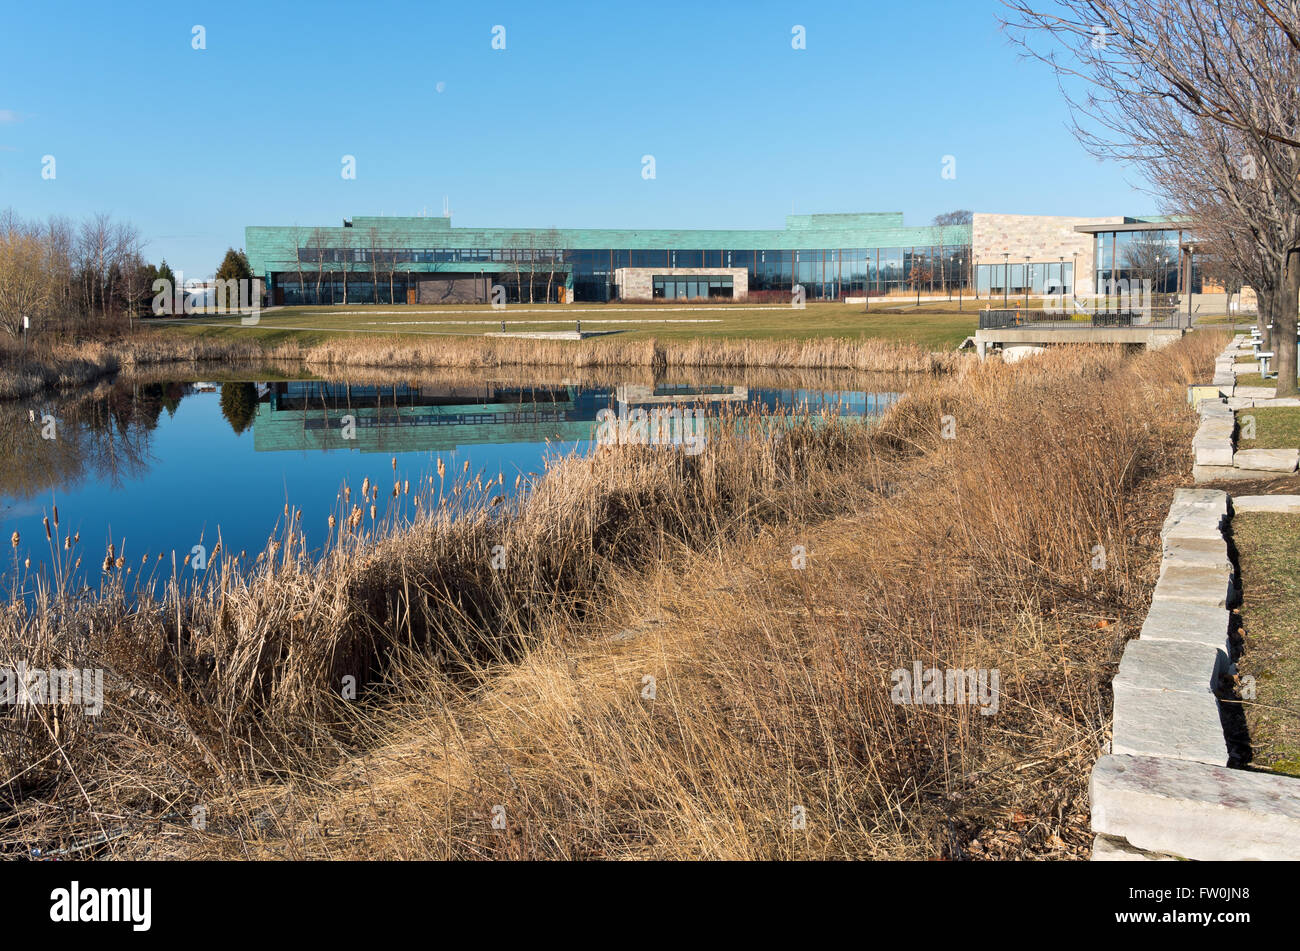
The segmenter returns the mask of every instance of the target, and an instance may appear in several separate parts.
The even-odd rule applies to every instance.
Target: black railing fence
[[[1030,327],[1044,330],[1130,327],[1148,329],[1178,329],[1187,327],[1188,317],[1174,308],[1152,308],[1145,310],[1109,311],[1073,314],[1061,311],[1022,308],[982,309],[979,320],[979,329],[1006,329],[1020,327]]]

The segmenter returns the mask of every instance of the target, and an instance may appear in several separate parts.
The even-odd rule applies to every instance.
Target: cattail
[[[11,543],[12,547],[16,549],[19,545],[20,541],[20,536],[18,532],[14,531],[11,537]]]
[[[287,518],[289,514],[289,506],[287,503],[284,505],[283,512],[284,516]]]
[[[368,498],[370,487],[370,481],[367,475],[363,481],[361,492],[363,499]]]
[[[71,536],[65,536],[64,542],[64,546],[65,550],[70,550],[72,546],[72,540]]]
[[[376,517],[376,506],[372,503],[369,510],[370,517],[373,521]]]
[[[75,544],[79,543],[79,530],[73,535],[73,543]]]
[[[393,456],[391,462],[393,471],[396,471],[396,460],[395,456]]]
[[[24,569],[30,569],[30,557],[26,557],[24,560]]]
[[[410,494],[410,484],[409,480],[403,480],[403,494]]]
[[[518,473],[514,483],[514,487],[517,491],[521,482],[522,477],[522,473]]]
[[[43,522],[45,533],[48,542],[52,539],[51,532],[50,521],[48,517],[44,517]]]
[[[351,492],[350,487],[345,486],[344,490],[343,495],[345,502],[350,502],[350,498]]]
[[[470,460],[466,459],[462,470],[463,474],[467,474],[469,470]]]
[[[331,530],[335,528],[336,524],[336,519],[335,515],[331,514],[328,518],[328,525]]]
[[[56,530],[59,526],[59,522],[58,509],[56,504],[53,508],[53,523]]]
[[[115,561],[115,567],[119,569],[123,568],[124,562],[124,556],[118,556]]]
[[[437,472],[440,479],[445,476],[445,465],[443,460],[440,457],[437,462]]]

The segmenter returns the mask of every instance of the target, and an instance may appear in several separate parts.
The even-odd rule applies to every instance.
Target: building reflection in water
[[[320,381],[291,381],[257,385],[257,410],[253,422],[255,451],[350,449],[365,452],[447,451],[465,445],[587,441],[593,438],[600,409],[613,409],[622,414],[636,408],[707,407],[712,416],[732,408],[765,417],[836,410],[848,418],[877,416],[900,397],[898,393],[749,388],[742,386],[670,384],[622,384],[614,386],[472,384],[468,385],[360,385]]]

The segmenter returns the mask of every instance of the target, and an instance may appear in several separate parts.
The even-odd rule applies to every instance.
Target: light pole
[[[958,287],[959,307],[959,311],[963,309],[962,294],[962,283],[959,272],[959,254],[955,252],[952,256],[953,266],[952,272],[957,279],[956,282]]]
[[[1188,298],[1187,306],[1188,326],[1191,327],[1192,309],[1192,281],[1194,261],[1194,245],[1188,245],[1188,265],[1186,279],[1187,298]]]
[[[1029,299],[1031,279],[1030,278],[1030,256],[1025,255],[1025,269],[1023,274],[1025,295],[1025,310],[1028,311],[1029,307]]]
[[[1078,272],[1077,265],[1078,251],[1073,252],[1072,272],[1070,286],[1072,300],[1076,300],[1077,290],[1077,278]]]
[[[1004,252],[1004,309],[1009,308],[1009,252]]]

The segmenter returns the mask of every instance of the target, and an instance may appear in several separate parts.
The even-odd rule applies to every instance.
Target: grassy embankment
[[[1254,677],[1256,696],[1244,703],[1252,743],[1253,765],[1300,776],[1300,539],[1296,516],[1266,513],[1246,513],[1234,515],[1232,525],[1242,579],[1242,634],[1245,648],[1238,666],[1239,677]]]
[[[612,305],[529,307],[541,314],[523,315],[518,308],[505,311],[511,330],[571,329],[576,318],[588,329],[617,329],[619,333],[573,341],[494,336],[502,314],[487,307],[279,309],[262,315],[257,325],[245,326],[232,317],[197,317],[175,321],[152,320],[113,340],[36,348],[24,360],[13,346],[0,348],[0,399],[17,399],[44,391],[74,389],[118,373],[162,366],[181,367],[197,373],[221,363],[300,365],[310,372],[336,374],[358,369],[443,368],[703,368],[848,369],[867,372],[933,372],[951,369],[961,360],[951,349],[975,329],[975,311],[889,313],[836,304],[809,304],[805,310],[777,307],[761,310],[738,305],[670,310],[644,306],[628,310]]]
[[[101,842],[77,854],[171,857],[892,857],[1083,856],[1090,845],[1085,777],[1105,738],[1109,682],[1123,642],[1140,624],[1159,561],[1158,531],[1173,486],[1186,481],[1194,420],[1183,389],[1208,372],[1224,338],[1209,332],[1134,358],[1107,349],[1059,349],[1017,366],[965,364],[957,375],[923,379],[880,426],[799,427],[785,435],[717,436],[699,457],[626,448],[557,464],[523,498],[494,505],[494,486],[462,486],[460,518],[439,507],[410,526],[389,527],[359,491],[342,505],[338,542],[320,565],[307,564],[292,531],[266,552],[250,577],[217,558],[202,592],[126,601],[113,559],[102,595],[8,609],[0,618],[1,663],[102,665],[111,671],[108,706],[98,722],[37,708],[0,734],[5,796],[0,842],[7,850]],[[913,665],[1000,670],[999,711],[891,703],[891,671]],[[346,676],[360,685],[355,702],[339,698]],[[206,829],[191,828],[193,807],[207,809]],[[1106,546],[1106,568],[1091,570],[1097,544]],[[943,439],[941,417],[952,416],[955,439]]]

